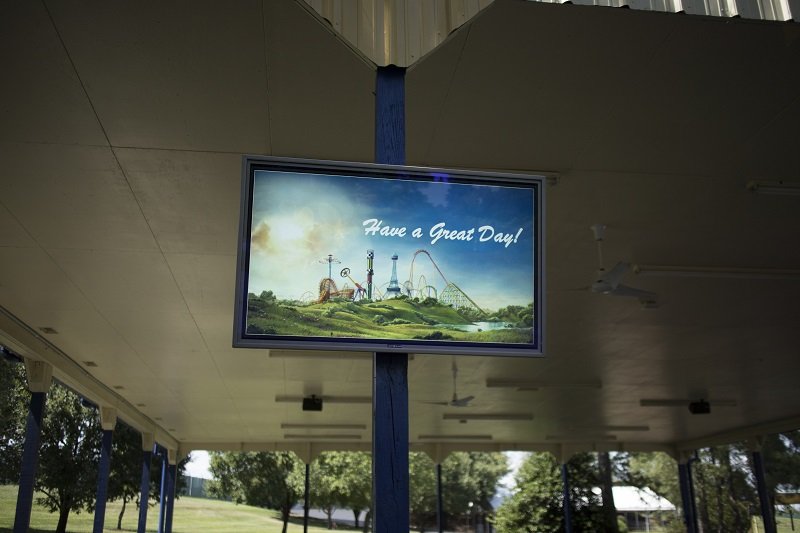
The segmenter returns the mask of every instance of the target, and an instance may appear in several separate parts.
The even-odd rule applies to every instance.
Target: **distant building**
[[[660,528],[665,519],[676,512],[676,508],[672,503],[656,494],[648,488],[641,489],[630,486],[613,486],[613,494],[615,507],[618,515],[624,518],[630,531],[651,531],[651,528]]]

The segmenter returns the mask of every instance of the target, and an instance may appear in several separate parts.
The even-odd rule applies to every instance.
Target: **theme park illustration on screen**
[[[529,187],[448,182],[444,176],[435,182],[256,170],[253,183],[246,332],[248,336],[268,335],[337,338],[531,344],[534,338],[534,191]]]

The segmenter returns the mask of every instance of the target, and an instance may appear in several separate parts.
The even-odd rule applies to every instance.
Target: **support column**
[[[34,487],[39,457],[40,439],[46,396],[52,382],[52,365],[39,361],[33,361],[26,359],[25,363],[28,383],[28,387],[32,394],[29,406],[22,460],[14,526],[13,533],[28,533],[33,500]]]
[[[776,527],[772,505],[767,488],[764,463],[761,453],[761,449],[763,445],[763,438],[759,437],[748,442],[750,448],[752,460],[752,467],[755,478],[764,528],[765,533],[776,533]]]
[[[375,353],[373,361],[373,479],[374,533],[407,533],[409,529],[408,400],[407,354],[387,353]],[[375,149],[375,163],[400,165],[405,163],[405,108],[404,83],[405,69],[393,66],[378,67],[376,76]]]
[[[154,442],[154,434],[144,432],[141,434],[142,444],[142,450],[141,473],[139,516],[137,529],[137,533],[146,533],[146,526],[149,503],[150,473],[152,461]]]
[[[407,533],[409,529],[408,407],[407,354],[376,353],[374,359],[373,424],[373,483],[374,533]]]
[[[681,452],[678,458],[678,469],[679,483],[682,502],[684,521],[687,533],[696,533],[696,522],[693,503],[693,482],[689,467],[689,462],[690,458],[689,454]]]
[[[437,498],[437,529],[438,533],[443,533],[444,529],[443,499],[442,484],[442,467],[441,462],[436,462],[436,482],[437,490],[436,488]]]
[[[169,489],[169,481],[168,470],[169,466],[167,454],[167,450],[164,448],[160,448],[158,452],[161,458],[161,477],[159,503],[159,520],[157,532],[160,533],[164,533],[164,529]]]
[[[561,464],[561,469],[563,489],[563,498],[564,522],[564,529],[566,533],[572,533],[572,515],[569,478],[566,461]]]
[[[101,449],[98,471],[98,477],[93,529],[93,533],[103,533],[105,514],[108,492],[108,485],[110,473],[113,433],[117,420],[117,414],[116,409],[108,407],[100,407],[99,410],[101,426],[103,430]]]
[[[304,533],[307,533],[308,529],[309,514],[310,506],[309,498],[310,494],[310,465],[307,461],[305,464],[305,473],[304,496],[304,510],[303,529]]]
[[[167,472],[167,477],[168,481],[167,486],[167,502],[164,525],[164,533],[172,533],[172,526],[174,509],[174,505],[177,486],[177,450],[167,450],[168,467]]]

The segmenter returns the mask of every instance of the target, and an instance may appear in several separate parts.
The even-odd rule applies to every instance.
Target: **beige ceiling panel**
[[[161,253],[135,253],[127,251],[104,251],[59,249],[52,251],[52,256],[62,270],[89,301],[104,315],[116,323],[116,319],[126,317],[131,313],[149,313],[152,308],[169,315],[179,315],[186,312],[185,302]]]
[[[38,333],[44,333],[38,328],[52,328],[57,332],[44,334],[47,340],[57,346],[81,366],[84,361],[94,361],[99,364],[109,364],[117,358],[123,358],[127,361],[137,361],[136,354],[109,322],[105,319],[47,254],[37,248],[0,248],[0,304]]]
[[[248,358],[258,357],[267,360],[269,352],[265,350],[249,349],[232,349],[233,329],[233,298],[231,294],[231,304],[213,313],[199,313],[193,311],[193,315],[201,330],[206,344],[213,355],[219,360],[228,359],[237,361],[240,355],[246,362],[251,360]]]
[[[0,86],[0,141],[97,145],[106,145],[107,142],[68,56],[50,19],[45,5],[41,2],[10,1],[0,4],[0,60],[3,82]]]
[[[239,210],[241,191],[241,155],[229,154],[120,149],[116,152],[130,182],[133,191],[158,241],[161,250],[167,253],[183,253],[235,255],[239,220]]]
[[[207,395],[195,395],[182,398],[183,402],[191,405],[191,411],[194,416],[205,424],[217,422],[224,422],[226,418],[238,418],[239,414],[232,400],[221,396]]]
[[[313,15],[296,2],[284,1],[264,3],[264,22],[266,29],[267,59],[269,79],[269,110],[272,138],[272,155],[371,162],[374,157],[374,105],[375,69],[356,55]]]
[[[345,383],[352,372],[362,371],[365,375],[371,375],[372,369],[371,364],[360,362],[353,362],[352,360],[331,358],[332,359],[320,359],[314,360],[313,364],[309,365],[308,361],[298,360],[285,360],[285,372],[287,381],[312,382],[323,382],[328,381]]]
[[[145,4],[114,4],[91,2],[76,5],[72,1],[48,1],[48,8],[113,146],[245,152],[269,151],[269,127],[261,2],[253,0],[230,3],[223,9],[214,1],[149,2]]]
[[[146,355],[142,357],[154,371],[167,385],[176,396],[183,394],[198,395],[202,393],[204,385],[209,387],[209,393],[220,394],[224,395],[228,393],[210,356],[201,352],[186,354],[188,353],[170,354],[159,356]]]
[[[7,208],[0,202],[0,247],[18,248],[29,247],[37,247],[36,243],[32,238],[18,222]]]
[[[213,352],[213,357],[222,377],[237,382],[242,381],[246,382],[253,381],[259,382],[268,381],[282,381],[284,377],[283,361],[271,359],[268,352],[264,350],[246,349],[237,349],[222,353]],[[228,335],[228,344],[230,344],[230,335]]]
[[[193,314],[211,315],[216,314],[225,317],[226,324],[232,336],[233,323],[228,323],[234,304],[237,261],[235,255],[189,254],[166,254],[167,260],[189,308]]]
[[[118,330],[143,359],[151,361],[182,359],[210,361],[202,333],[191,314],[184,312],[169,313],[156,311],[152,312],[142,312],[139,308],[112,312],[108,315]]]
[[[427,79],[416,77],[422,75],[440,78],[443,74],[434,66],[442,62],[441,71],[452,69],[451,50],[440,56],[438,50],[409,72],[409,139],[418,134],[422,139],[432,138],[430,146],[421,147],[414,141],[408,148],[425,149],[424,155],[417,152],[409,153],[409,160],[422,163],[498,169],[565,170],[574,166],[575,156],[585,143],[619,142],[606,135],[588,137],[587,125],[593,125],[615,94],[622,94],[630,76],[635,73],[669,32],[673,21],[607,10],[597,13],[555,5],[524,2],[501,2],[493,5],[468,25],[469,34],[458,58],[458,67],[448,85],[447,102],[434,116],[435,135],[430,134],[431,121],[427,114],[417,114],[414,101],[426,98]],[[458,46],[457,37],[443,46],[452,48]],[[613,55],[615,61],[602,61]],[[429,106],[423,103],[420,112]],[[413,89],[419,83],[422,90]]]
[[[796,100],[775,115],[770,126],[755,132],[742,155],[744,162],[743,174],[749,179],[772,177],[779,180],[797,182],[800,175],[800,158],[791,156],[798,153],[798,139],[796,135],[786,135],[800,121],[800,100]],[[793,198],[770,197],[763,195],[757,200],[761,203],[782,210],[794,208]],[[797,72],[796,66],[800,61],[800,37],[796,37],[794,46],[789,48],[795,52],[795,60],[786,62],[786,72]],[[800,81],[792,79],[793,87],[799,87]]]
[[[255,376],[234,378],[225,377],[225,382],[231,392],[233,398],[237,401],[237,405],[243,405],[251,403],[249,402],[270,403],[269,410],[276,409],[274,402],[275,395],[282,395],[286,393],[286,388],[283,381],[274,377],[269,378],[256,375]]]
[[[644,172],[680,172],[719,176],[735,176],[739,174],[743,154],[747,153],[747,143],[754,132],[775,127],[770,120],[798,95],[798,85],[786,83],[784,71],[795,69],[800,62],[800,55],[785,48],[783,26],[771,24],[750,24],[721,19],[713,20],[688,17],[669,17],[676,21],[668,38],[627,82],[627,90],[617,92],[603,109],[605,113],[586,131],[598,140],[601,136],[617,140],[624,149],[612,156],[604,142],[588,143],[575,162],[578,168],[615,168],[622,170]],[[610,164],[601,166],[597,163],[614,157]],[[793,136],[791,130],[783,129],[782,135]],[[765,83],[748,83],[752,79],[760,79]]]
[[[155,250],[155,241],[125,178],[122,174],[110,149],[99,147],[0,143],[0,161],[3,167],[3,176],[0,180],[0,199],[13,216],[38,243],[46,248],[64,248],[106,250]]]

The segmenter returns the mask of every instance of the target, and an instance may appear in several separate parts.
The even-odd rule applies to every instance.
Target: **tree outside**
[[[25,384],[25,373],[23,364],[12,364],[0,358],[0,483],[17,483],[19,479],[22,450],[25,434],[25,424],[30,396]]]
[[[38,466],[35,486],[38,496],[35,503],[58,515],[57,533],[66,532],[70,513],[94,512],[102,431],[96,407],[81,400],[81,396],[55,381],[48,392],[42,427]],[[27,389],[23,365],[0,361],[0,414],[2,421],[0,428],[0,482],[14,484],[19,482],[20,464],[30,394]],[[108,492],[108,501],[123,500],[118,519],[119,528],[128,503],[133,501],[138,505],[141,476],[141,434],[123,423],[119,421],[114,432]],[[150,486],[151,502],[159,499],[160,465],[153,465]],[[179,480],[188,457],[178,467]]]
[[[517,474],[517,491],[498,509],[496,521],[497,531],[501,533],[534,532],[539,533],[558,532],[564,529],[563,488],[560,466],[554,457],[547,453],[533,453],[523,463]],[[570,502],[572,514],[572,521],[575,531],[602,531],[601,497],[591,489],[598,486],[598,474],[594,458],[589,454],[579,454],[572,457],[567,465],[570,485]]]
[[[293,452],[211,452],[210,457],[210,470],[215,479],[209,485],[209,493],[214,496],[254,506],[280,510],[283,523],[283,533],[287,530],[291,509],[300,499],[304,493],[305,472],[303,464]]]

